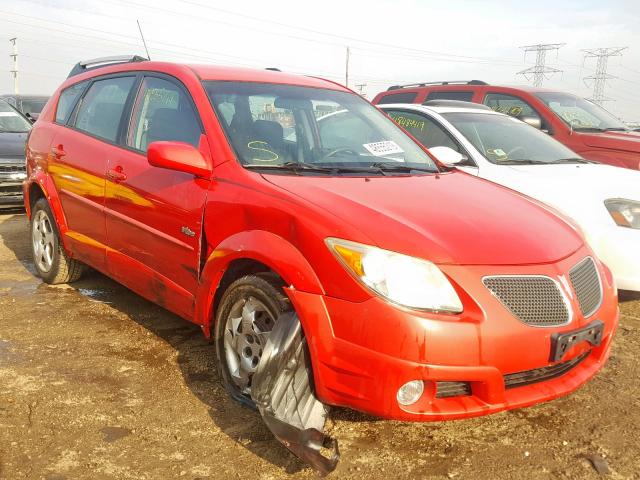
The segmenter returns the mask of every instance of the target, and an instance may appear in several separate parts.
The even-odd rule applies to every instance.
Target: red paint
[[[349,91],[331,82],[275,72],[146,62],[102,68],[68,79],[48,103],[31,133],[27,153],[29,179],[25,187],[26,197],[41,189],[53,208],[67,252],[190,321],[201,325],[208,336],[215,311],[213,301],[220,281],[234,260],[254,260],[277,272],[287,284],[286,291],[300,317],[309,343],[317,393],[325,403],[347,406],[384,417],[411,420],[462,418],[532,404],[568,393],[590,378],[605,362],[618,318],[617,300],[609,271],[599,263],[605,298],[595,316],[606,323],[605,342],[579,366],[561,378],[505,392],[501,375],[548,365],[551,332],[571,330],[592,321],[581,317],[573,293],[569,293],[576,317],[568,327],[530,328],[512,317],[481,283],[482,276],[500,274],[544,274],[558,278],[591,252],[576,229],[540,205],[509,190],[459,172],[415,176],[335,177],[282,176],[246,171],[236,159],[201,85],[201,79],[257,81]],[[153,143],[147,155],[106,142],[53,122],[60,91],[70,84],[99,75],[142,69],[167,74],[182,83],[191,96],[204,130],[198,148],[173,142]],[[355,281],[324,244],[327,237],[343,238],[431,260],[439,265],[462,299],[465,311],[457,316],[407,310],[389,304]],[[472,382],[472,397],[435,400],[431,381],[456,379]],[[406,381],[418,378],[428,381],[425,397],[411,407],[399,407],[395,391]],[[580,344],[566,358],[580,354],[586,347]]]
[[[539,115],[548,128],[550,133],[554,138],[585,158],[591,160],[616,166],[640,170],[640,132],[580,132],[574,131],[563,121],[542,101],[534,94],[538,92],[552,92],[552,90],[532,87],[510,87],[487,85],[436,85],[381,92],[373,99],[372,104],[378,104],[382,98],[399,93],[416,93],[413,103],[424,103],[431,92],[472,92],[473,96],[471,102],[482,104],[487,94],[503,94],[515,97],[529,104]],[[392,101],[387,98],[387,103]]]

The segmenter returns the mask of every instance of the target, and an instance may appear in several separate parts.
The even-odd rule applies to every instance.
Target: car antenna
[[[148,60],[152,60],[151,59],[147,46],[141,27],[140,23],[138,19],[136,19],[137,24],[142,40],[146,53]]]

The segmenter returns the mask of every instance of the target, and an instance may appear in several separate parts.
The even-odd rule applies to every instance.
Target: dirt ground
[[[0,215],[0,479],[186,479],[235,478],[248,479],[317,478],[316,474],[298,461],[273,439],[257,414],[230,401],[221,386],[215,369],[213,347],[202,336],[199,329],[94,272],[71,286],[49,287],[33,276],[25,215]],[[544,405],[470,420],[443,423],[411,424],[377,420],[346,410],[334,410],[328,425],[331,434],[340,441],[342,460],[332,478],[581,479],[600,478],[589,457],[601,459],[600,466],[609,470],[606,478],[640,479],[640,392],[638,369],[640,354],[640,297],[628,296],[622,303],[621,325],[610,362],[594,380],[572,395]]]

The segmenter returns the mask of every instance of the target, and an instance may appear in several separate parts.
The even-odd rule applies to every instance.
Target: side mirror
[[[438,160],[446,165],[452,166],[468,160],[466,156],[456,151],[449,147],[443,146],[437,146],[428,149]]]
[[[530,125],[539,130],[542,130],[542,122],[540,117],[535,117],[525,116],[523,117],[519,117],[520,120],[529,125]]]
[[[23,115],[32,123],[36,123],[35,122],[37,119],[37,114],[33,114],[29,112],[27,112]]]
[[[194,147],[189,144],[181,142],[159,141],[150,143],[147,150],[147,159],[149,164],[156,167],[192,174],[193,175],[200,178],[209,178],[211,175],[211,170],[201,153]]]

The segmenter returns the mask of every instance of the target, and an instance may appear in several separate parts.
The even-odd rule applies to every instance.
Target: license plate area
[[[551,335],[551,347],[550,362],[557,362],[561,360],[567,351],[577,344],[585,341],[594,347],[601,345],[604,327],[604,323],[599,320],[595,320],[588,325],[579,329],[573,331],[561,333],[555,333]]]

